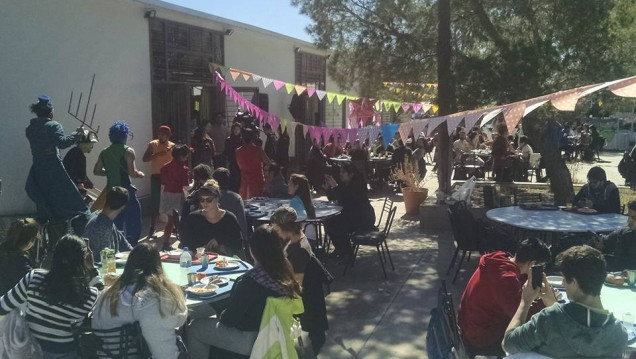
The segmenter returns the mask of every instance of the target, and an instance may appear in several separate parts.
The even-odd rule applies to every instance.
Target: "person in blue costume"
[[[118,186],[126,188],[129,194],[129,198],[125,208],[115,219],[114,222],[117,228],[125,233],[127,241],[134,247],[138,242],[141,235],[141,207],[136,195],[137,190],[131,182],[131,178],[144,178],[144,173],[136,169],[135,158],[135,152],[132,148],[127,146],[126,143],[130,129],[128,124],[118,121],[113,124],[109,130],[109,138],[111,142],[110,146],[101,152],[95,165],[93,172],[95,175],[107,177],[106,191],[113,187]]]
[[[59,150],[67,148],[76,143],[79,139],[78,135],[66,136],[62,126],[57,122],[53,120],[54,111],[52,103],[48,96],[42,94],[36,103],[31,104],[30,109],[37,117],[30,120],[30,124],[26,129],[26,136],[29,141],[33,159],[33,163],[28,176],[25,188],[28,196],[37,205],[38,222],[43,223],[47,221],[60,222],[68,220],[80,215],[88,215],[89,211],[82,198],[77,188],[66,172],[59,154]]]

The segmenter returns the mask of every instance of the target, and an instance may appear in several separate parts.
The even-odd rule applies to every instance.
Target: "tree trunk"
[[[447,115],[451,113],[455,110],[455,96],[451,68],[452,49],[451,40],[451,0],[438,0],[438,42],[437,46],[438,68],[438,95],[439,115]],[[438,165],[438,174],[439,190],[445,193],[450,193],[451,166],[450,147],[447,124],[443,123],[438,129],[439,135],[439,141],[437,150],[441,150],[440,162]]]
[[[551,190],[554,194],[555,205],[564,205],[572,201],[574,194],[571,175],[562,156],[558,144],[558,136],[554,131],[558,131],[559,125],[552,119],[539,118],[534,112],[524,118],[522,123],[524,132],[534,146],[535,152],[541,153],[542,161],[546,171],[546,175],[550,180],[550,184]]]

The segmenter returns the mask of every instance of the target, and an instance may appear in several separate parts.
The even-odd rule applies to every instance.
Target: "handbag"
[[[43,354],[39,344],[36,339],[32,336],[25,318],[20,309],[13,309],[8,315],[3,318],[4,322],[0,322],[2,330],[2,335],[0,335],[0,359],[41,359]]]
[[[310,255],[310,261],[314,263],[315,270],[318,272],[317,274],[322,284],[323,292],[325,297],[331,293],[330,288],[330,284],[333,282],[334,278],[331,274],[321,262],[316,255],[312,252]]]
[[[146,342],[143,336],[139,322],[130,323],[122,326],[110,329],[93,329],[91,326],[91,319],[90,317],[82,322],[78,322],[71,324],[71,329],[77,348],[78,354],[80,358],[101,358],[124,359],[129,357],[133,357],[141,359],[149,359],[152,357]]]

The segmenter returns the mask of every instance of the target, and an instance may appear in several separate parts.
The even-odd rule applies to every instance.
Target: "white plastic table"
[[[487,218],[493,221],[524,229],[545,232],[580,233],[592,231],[599,233],[611,232],[627,225],[627,216],[620,214],[609,213],[588,215],[580,214],[559,210],[528,210],[515,207],[504,207],[489,210],[486,214]]]

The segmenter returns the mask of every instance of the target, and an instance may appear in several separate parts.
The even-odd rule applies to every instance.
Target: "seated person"
[[[133,249],[129,256],[122,274],[106,291],[101,294],[96,303],[91,324],[94,329],[111,329],[135,322],[139,322],[143,336],[147,343],[153,358],[178,358],[179,354],[175,329],[184,324],[187,316],[185,297],[181,288],[167,279],[161,264],[159,253],[153,246],[147,243],[141,243]]]
[[[279,165],[273,162],[272,162],[266,167],[265,174],[265,183],[263,192],[263,196],[271,198],[288,198],[288,189],[283,176],[281,174],[281,170]]]
[[[301,294],[300,286],[294,278],[292,267],[285,258],[280,238],[270,226],[264,225],[257,228],[249,240],[250,251],[255,261],[254,267],[237,279],[232,290],[228,306],[220,315],[220,319],[214,317],[197,319],[193,320],[187,328],[187,345],[190,358],[208,358],[211,346],[243,355],[249,356],[259,331],[264,309],[268,297],[278,297],[299,298]]]
[[[10,225],[5,238],[0,245],[0,296],[4,295],[16,285],[25,275],[31,271],[33,265],[29,257],[28,252],[35,244],[38,238],[40,227],[36,220],[32,218],[17,219]]]
[[[496,181],[512,181],[515,173],[518,160],[515,155],[515,151],[508,139],[508,131],[505,124],[501,124],[498,128],[498,134],[492,144],[493,167],[493,171]]]
[[[294,209],[298,216],[302,220],[309,219],[313,219],[316,217],[315,212],[315,208],[312,201],[308,180],[304,175],[298,174],[292,174],[289,180],[288,193],[292,198],[290,202],[290,207]]]
[[[95,262],[101,262],[100,254],[103,249],[108,248],[116,250],[116,252],[131,251],[132,247],[128,242],[124,233],[115,227],[114,220],[125,208],[129,198],[128,190],[122,187],[116,186],[109,189],[106,195],[106,199],[104,209],[96,216],[91,217],[87,223],[83,235],[84,238],[88,238],[91,251]]]
[[[603,213],[620,213],[621,209],[619,191],[616,185],[607,179],[605,171],[600,167],[596,166],[589,170],[587,175],[588,183],[584,185],[573,199],[573,203],[575,206],[592,208]]]
[[[458,135],[460,137],[455,141],[453,143],[454,163],[457,164],[461,163],[461,159],[463,154],[468,153],[472,150],[472,147],[466,138],[466,132],[463,130],[461,130]]]
[[[601,252],[591,247],[584,245],[570,248],[558,255],[557,263],[563,275],[563,284],[570,302],[566,304],[555,304],[534,315],[526,322],[531,303],[541,295],[542,288],[533,289],[530,276],[522,291],[521,301],[506,331],[502,346],[507,353],[512,354],[532,351],[553,358],[622,358],[627,344],[627,333],[622,324],[608,311],[603,308],[600,295],[606,275],[606,266]],[[544,276],[544,291],[551,290]]]
[[[528,177],[527,173],[531,166],[530,162],[530,158],[533,153],[533,150],[529,143],[527,136],[521,136],[519,139],[519,147],[518,151],[520,154],[520,161],[521,159],[520,168],[520,173],[518,174],[518,178],[527,181]]]
[[[618,165],[618,170],[621,175],[625,180],[625,185],[629,186],[634,190],[636,187],[636,144],[630,151],[626,151]]]
[[[626,269],[636,269],[636,201],[631,201],[628,205],[628,225],[624,228],[615,231],[605,237],[596,240],[595,247],[600,250],[605,254],[608,265],[610,271],[622,271]]]
[[[200,247],[205,247],[206,251],[210,251],[230,257],[236,255],[243,258],[244,254],[242,248],[242,236],[239,224],[234,214],[228,211],[219,209],[220,189],[216,181],[212,179],[207,181],[197,192],[201,210],[195,211],[186,216],[183,220],[180,232],[181,247],[187,247],[193,250]]]
[[[305,312],[301,316],[301,322],[303,330],[309,333],[314,353],[316,355],[324,344],[326,339],[325,332],[328,328],[325,299],[320,271],[315,271],[318,259],[313,255],[309,241],[303,232],[295,210],[290,207],[285,206],[277,209],[271,217],[271,225],[282,240],[285,256],[291,263],[296,281],[301,285],[303,291],[302,295]]]
[[[182,218],[186,217],[190,212],[195,211],[199,209],[199,205],[198,200],[196,195],[196,191],[202,186],[210,179],[212,178],[212,169],[209,165],[203,164],[199,164],[194,167],[192,171],[193,182],[193,186],[188,192],[181,214]]]
[[[247,229],[247,220],[245,214],[245,209],[243,200],[237,193],[230,190],[229,188],[231,181],[231,176],[228,169],[222,167],[215,169],[212,174],[212,178],[217,181],[220,191],[219,207],[228,211],[235,215],[241,229],[244,241],[246,239],[248,234]]]
[[[533,265],[547,263],[551,258],[550,250],[544,242],[534,238],[522,241],[519,246],[515,255],[511,257],[507,253],[500,251],[483,255],[480,259],[479,266],[469,281],[462,296],[458,312],[458,323],[464,341],[468,348],[490,351],[497,353],[501,351],[501,342],[504,336],[505,330],[519,304],[521,297],[522,287]],[[555,301],[554,296],[546,296],[542,298],[545,305],[549,306]]]

